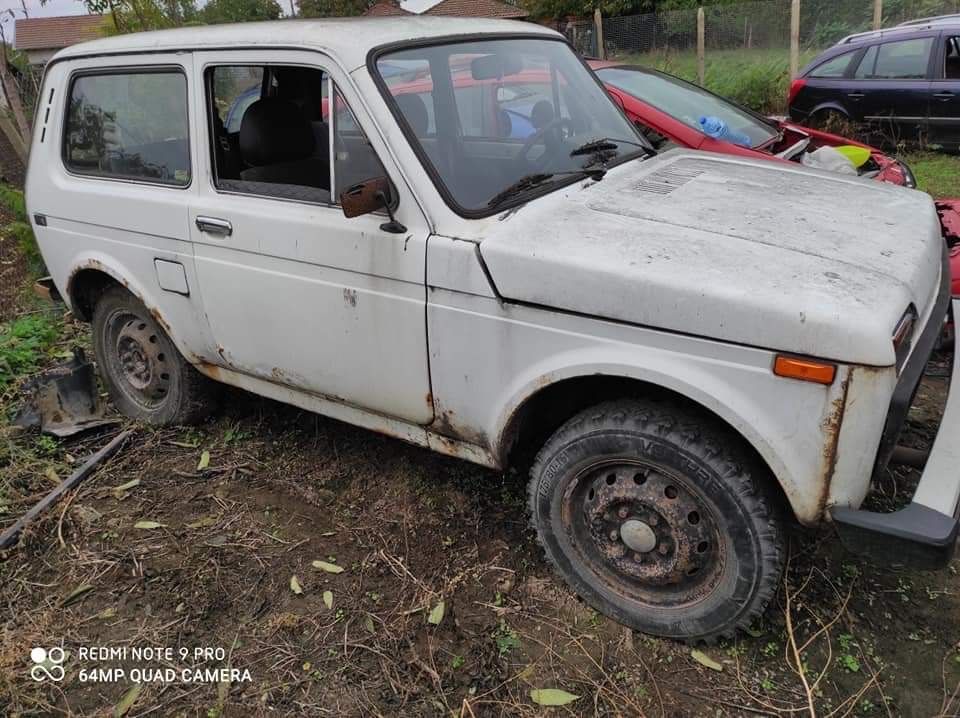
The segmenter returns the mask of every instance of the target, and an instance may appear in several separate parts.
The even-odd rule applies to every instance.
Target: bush
[[[14,217],[13,221],[6,225],[2,230],[8,235],[15,238],[31,273],[36,276],[46,275],[46,268],[35,237],[27,214],[23,192],[7,185],[0,185],[0,205],[6,208]]]

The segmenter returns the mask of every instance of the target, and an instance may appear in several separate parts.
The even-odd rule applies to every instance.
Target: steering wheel
[[[567,118],[555,118],[528,137],[515,157],[516,163],[529,163],[528,156],[532,148],[538,144],[547,144],[547,134],[552,131],[562,128],[568,129],[571,135],[575,133],[575,127],[572,121]],[[547,156],[546,153],[535,161],[538,166],[544,164],[543,158]]]

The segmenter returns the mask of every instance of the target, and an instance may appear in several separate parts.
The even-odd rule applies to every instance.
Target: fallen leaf
[[[428,616],[428,623],[435,625],[439,625],[443,619],[445,610],[445,603],[441,599],[430,612]]]
[[[112,607],[109,607],[104,609],[96,615],[96,618],[101,619],[106,619],[115,617],[117,614],[116,608]]]
[[[319,560],[316,560],[311,563],[313,567],[329,573],[336,574],[342,573],[345,569],[343,567],[338,565]]]
[[[134,528],[139,529],[154,529],[164,527],[166,525],[155,521],[145,520],[143,521],[139,521],[134,524]]]
[[[376,631],[373,619],[368,613],[364,618],[363,623],[365,628],[370,634],[374,634]]]
[[[48,467],[44,475],[54,484],[58,484],[62,481],[53,467]]]
[[[333,592],[328,590],[323,592],[322,597],[324,604],[328,610],[332,610],[333,602]]]
[[[532,689],[530,692],[530,697],[533,702],[542,706],[563,706],[577,700],[579,696],[567,692],[561,689],[551,688],[545,689]]]
[[[139,696],[143,686],[143,683],[135,683],[124,695],[114,708],[113,713],[114,718],[121,718],[126,715],[135,703]]]
[[[336,535],[336,531],[328,531],[320,534],[321,537],[330,537]]]
[[[693,659],[702,665],[710,669],[718,672],[723,671],[723,666],[703,652],[697,649],[693,649],[690,654]]]
[[[74,602],[94,588],[94,586],[90,584],[81,584],[72,591],[63,601],[61,605],[66,606]]]
[[[134,479],[126,483],[112,488],[112,492],[115,498],[119,500],[123,498],[126,492],[134,488],[140,484],[140,479]]]
[[[219,534],[212,537],[204,543],[209,546],[217,547],[222,546],[228,543],[229,537],[223,534]]]
[[[215,525],[217,522],[217,517],[211,516],[205,516],[196,521],[186,524],[186,528],[193,529],[207,527]]]
[[[208,468],[210,461],[210,455],[209,451],[205,450],[202,453],[196,468],[197,471],[202,471]]]
[[[298,579],[296,575],[292,575],[290,581],[290,588],[293,593],[300,595],[303,593],[303,590]]]

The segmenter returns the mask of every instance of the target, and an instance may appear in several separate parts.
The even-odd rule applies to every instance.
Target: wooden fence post
[[[791,79],[795,79],[799,71],[799,45],[800,23],[800,0],[792,0],[791,13],[790,40],[790,73]]]
[[[697,58],[698,82],[702,87],[705,83],[705,14],[702,6],[698,6],[697,13]]]
[[[873,25],[873,29],[877,30],[881,29],[882,23],[882,16],[883,0],[874,0]]]
[[[603,33],[603,29],[602,14],[600,8],[596,7],[594,12],[595,40],[596,40],[597,54],[599,59],[607,59]]]

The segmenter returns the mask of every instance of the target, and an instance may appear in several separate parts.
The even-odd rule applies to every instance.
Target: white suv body
[[[193,381],[153,346],[169,341],[185,362],[206,377],[500,470],[549,439],[534,465],[530,507],[550,559],[588,601],[618,619],[649,632],[691,639],[727,634],[761,610],[778,576],[783,540],[770,504],[780,495],[805,525],[831,518],[858,540],[906,539],[905,546],[941,556],[954,546],[960,463],[960,399],[951,395],[940,435],[914,502],[899,518],[857,510],[876,471],[884,467],[949,306],[944,245],[933,203],[921,192],[800,168],[680,150],[617,162],[641,142],[597,86],[587,88],[570,50],[552,30],[504,21],[413,19],[296,21],[197,28],[108,38],[67,48],[48,65],[37,113],[27,184],[28,209],[51,276],[78,317],[96,320],[98,301],[111,294],[94,340],[103,373],[120,408],[152,421],[181,420],[188,414],[158,409]],[[698,507],[698,467],[685,470],[683,421],[702,418],[733,453],[716,473],[744,478],[744,496],[768,492],[746,540],[720,499]],[[477,186],[524,163],[597,139],[589,111],[619,132],[593,175],[553,169],[498,205]],[[569,527],[580,474],[563,463],[575,444],[632,422],[625,462],[584,492],[582,529]],[[338,180],[378,161],[389,183],[392,228],[383,209],[346,218]],[[625,465],[643,466],[633,483],[677,472],[679,489],[665,482],[666,502],[619,483]],[[304,188],[289,180],[328,162],[326,186]],[[472,123],[483,124],[488,95],[496,113],[494,138],[470,135]],[[473,120],[462,102],[454,123],[443,107],[473,92],[479,99]],[[733,585],[747,553],[759,566],[743,590]],[[313,118],[314,141],[289,117],[293,104]],[[226,131],[233,106],[246,109],[239,134]],[[552,83],[555,115],[539,126],[536,115],[550,99]],[[669,438],[671,458],[658,463],[657,436]],[[138,410],[121,384],[149,394]],[[660,421],[649,401],[681,412]],[[587,92],[593,109],[577,109],[575,97]],[[259,129],[249,108],[257,106],[268,124]],[[614,461],[596,446],[598,467]],[[683,574],[710,576],[685,587]]]

